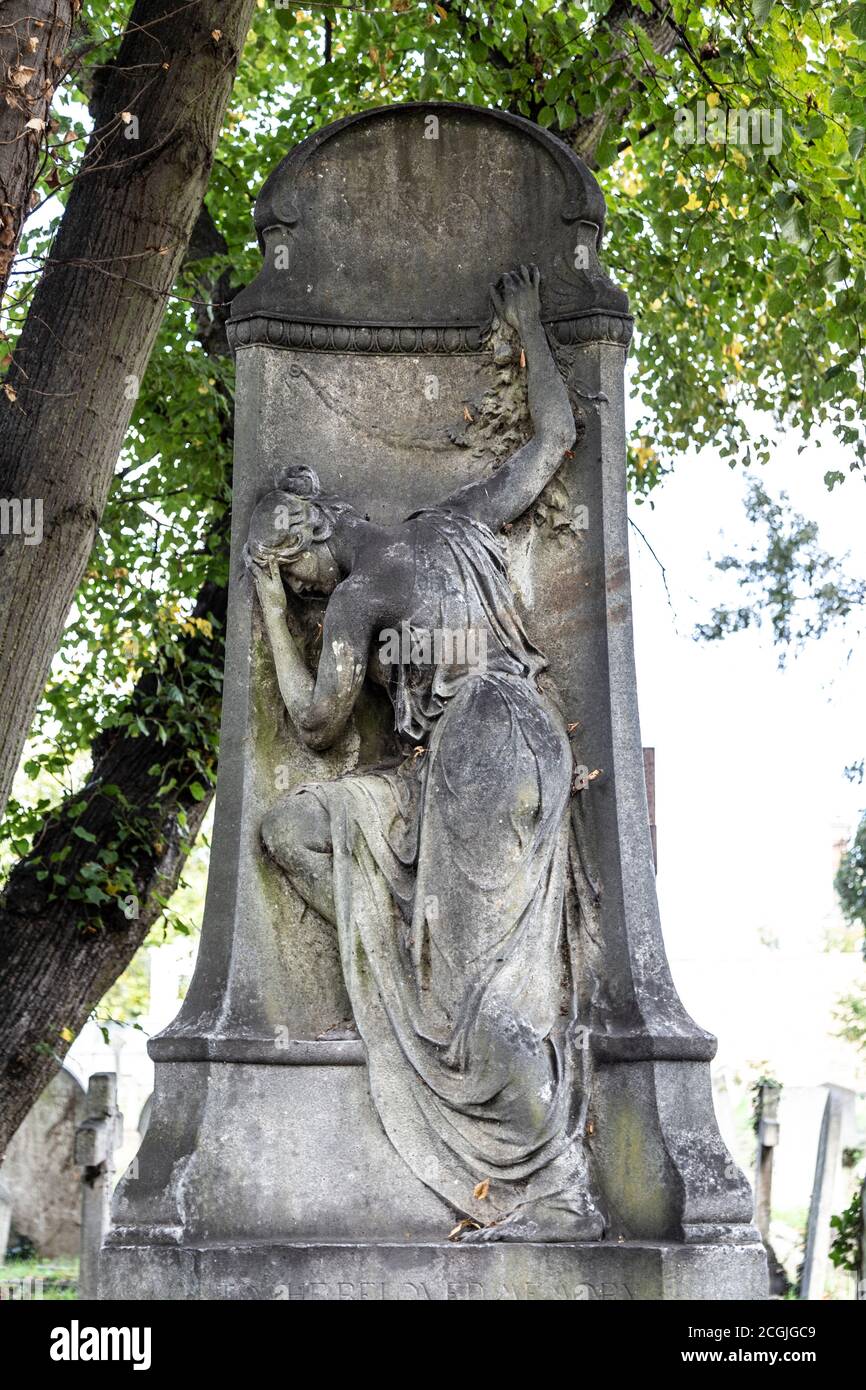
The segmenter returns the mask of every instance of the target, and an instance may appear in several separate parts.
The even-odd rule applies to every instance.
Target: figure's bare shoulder
[[[341,606],[357,605],[359,610],[370,615],[372,622],[388,622],[397,614],[403,617],[403,607],[412,591],[417,563],[418,532],[414,520],[410,519],[389,528],[359,550],[351,574],[335,589],[332,599],[341,594]]]

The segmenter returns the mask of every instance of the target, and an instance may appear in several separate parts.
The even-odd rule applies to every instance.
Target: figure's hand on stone
[[[513,328],[522,335],[527,327],[540,321],[540,301],[539,297],[540,273],[537,266],[528,267],[521,265],[518,271],[506,273],[497,284],[491,286],[491,298],[500,320]]]

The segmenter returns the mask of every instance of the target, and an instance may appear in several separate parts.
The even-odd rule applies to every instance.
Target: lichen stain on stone
[[[607,1142],[604,1146],[610,1157],[610,1172],[615,1181],[608,1180],[609,1193],[623,1219],[646,1235],[654,1231],[662,1234],[667,1223],[667,1205],[660,1181],[653,1181],[655,1162],[646,1145],[646,1121],[626,1100],[620,1102],[614,1113],[606,1117]]]

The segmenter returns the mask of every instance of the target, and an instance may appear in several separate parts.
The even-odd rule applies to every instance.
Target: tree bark
[[[680,44],[680,35],[673,22],[672,7],[668,0],[654,0],[653,9],[649,14],[627,0],[615,0],[604,19],[604,26],[608,33],[616,37],[625,34],[629,25],[633,24],[642,29],[660,57],[666,56]],[[567,132],[560,132],[561,136],[591,168],[595,167],[598,146],[606,129],[612,121],[620,125],[628,113],[629,105],[626,101],[614,112],[597,111],[588,117],[578,116],[574,128]],[[618,53],[619,61],[625,60],[627,50],[624,46]]]
[[[195,749],[163,745],[155,730],[149,737],[132,738],[118,734],[118,727],[104,731],[94,743],[92,772],[84,791],[69,798],[48,821],[30,853],[16,865],[0,901],[0,1154],[60,1063],[73,1037],[80,1030],[94,1006],[128,966],[179,879],[187,857],[214,793],[211,780],[201,801],[183,788],[191,780],[193,764],[184,766]],[[98,844],[113,845],[125,840],[123,865],[131,874],[143,907],[131,921],[120,911],[92,914],[88,927],[76,926],[82,908],[67,895],[52,898],[49,880],[39,876],[68,842],[78,853],[74,862],[64,861],[64,875],[72,882],[87,859],[89,841],[71,835],[74,823],[96,835]],[[210,673],[221,668],[223,628],[227,604],[227,587],[208,582],[201,589],[192,617],[211,618],[216,624],[212,638],[191,636],[178,663],[182,674],[198,662],[197,711],[212,739],[217,736],[222,682]],[[225,326],[231,299],[237,291],[227,270],[217,278],[204,272],[197,281],[201,300],[195,307],[196,337],[207,354],[215,359],[229,355]],[[190,263],[226,252],[226,245],[204,204],[192,232],[186,259]],[[159,720],[159,662],[137,682],[125,712]],[[233,401],[225,387],[225,411],[220,436],[230,481],[233,440]],[[177,760],[175,795],[157,795],[160,779],[147,770]],[[126,805],[141,810],[138,833],[129,837]],[[228,559],[228,519],[224,517],[219,530]],[[84,799],[89,809],[79,819],[74,810]],[[114,786],[120,794],[108,798],[102,789]],[[188,823],[181,833],[179,814],[185,812]]]
[[[175,740],[164,745],[157,733],[161,698],[170,714],[169,684],[151,670],[141,678],[129,704],[131,712],[141,712],[151,733],[134,737],[119,727],[102,733],[94,746],[92,774],[82,791],[69,797],[47,821],[30,854],[15,866],[0,902],[0,1155],[100,999],[127,966],[174,889],[213,794],[209,787],[201,798],[189,788],[199,776],[189,748]],[[207,583],[200,592],[194,616],[216,620],[212,638],[199,631],[186,642],[178,666],[187,673],[194,662],[221,667],[221,643],[227,599],[226,588]],[[87,868],[100,847],[117,846],[118,870],[133,877],[109,903],[93,904],[71,899],[52,877],[57,870],[67,884],[87,882]],[[214,680],[210,689],[200,687],[198,713],[204,729],[215,737],[219,721],[220,683]],[[162,769],[169,765],[178,784],[170,794],[159,796]],[[130,892],[138,901],[136,914],[127,919],[123,908],[134,910]],[[187,826],[179,824],[179,813],[186,814]]]
[[[75,12],[80,8],[80,0],[5,0],[0,11],[0,297],[2,301],[38,171],[53,93],[65,72],[64,58]]]
[[[116,60],[102,71],[92,106],[96,126],[0,396],[0,496],[43,504],[43,537],[38,545],[25,535],[0,535],[0,810],[1,814],[74,592],[86,566],[135,399],[169,294],[201,206],[216,143],[255,0],[218,0],[209,4],[176,4],[174,0],[137,0]]]

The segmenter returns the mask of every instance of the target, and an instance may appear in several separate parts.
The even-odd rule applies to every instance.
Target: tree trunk
[[[618,37],[625,34],[630,23],[640,28],[649,39],[658,55],[664,58],[680,44],[680,35],[673,21],[672,7],[668,0],[655,0],[652,11],[648,14],[628,0],[616,0],[605,16],[604,27],[609,34]],[[624,102],[615,112],[598,111],[588,116],[578,116],[575,126],[567,132],[560,132],[561,136],[590,167],[594,168],[597,149],[608,124],[622,125],[630,108],[628,102]],[[617,60],[621,62],[625,60],[627,48],[618,49]]]
[[[195,704],[201,738],[168,747],[159,738],[160,691],[176,682],[164,679],[165,657],[140,679],[123,713],[155,721],[150,737],[121,737],[119,719],[94,742],[92,772],[85,790],[69,799],[49,820],[30,853],[15,867],[0,901],[0,1153],[48,1081],[94,1005],[126,969],[175,886],[212,797],[213,779],[205,780],[202,800],[185,788],[194,779],[194,757],[202,741],[213,743],[217,737],[221,695],[222,632],[227,604],[227,588],[207,582],[199,595],[192,617],[212,618],[217,625],[212,636],[192,634],[173,665],[180,665],[184,689]],[[88,860],[88,840],[72,835],[75,823],[98,837],[89,854],[98,854],[98,847],[123,843],[123,865],[143,906],[130,920],[120,911],[92,913],[82,929],[80,903],[66,895],[51,898],[52,886],[45,874],[68,842],[79,852],[74,862],[63,861],[63,877],[73,883]],[[196,337],[207,354],[215,359],[229,355],[225,326],[233,293],[230,270],[216,278],[205,271],[197,280],[201,303],[195,307]],[[186,259],[191,262],[226,252],[226,245],[204,205],[194,227]],[[220,439],[230,480],[233,442],[233,399],[223,386],[225,409]],[[174,795],[158,795],[170,763],[177,784]],[[228,555],[228,517],[223,517],[219,530]],[[139,812],[138,828],[131,826],[127,806]],[[188,691],[189,672],[196,672],[195,694]],[[87,817],[74,814],[83,801],[87,804]],[[187,817],[187,827],[178,825],[181,810]],[[162,777],[148,772],[159,765]],[[109,798],[103,789],[118,788]]]
[[[5,0],[0,11],[0,297],[2,301],[39,166],[52,97],[64,73],[64,57],[75,13],[80,7],[80,0]]]
[[[116,61],[104,68],[92,106],[96,129],[74,186],[42,280],[35,295],[0,401],[0,497],[19,501],[31,533],[0,536],[0,815],[77,585],[88,560],[126,428],[169,293],[201,207],[216,142],[255,0],[217,0],[211,4],[176,5],[175,0],[136,0]],[[43,507],[42,542],[34,543],[39,504]]]
[[[157,733],[161,708],[171,716],[171,670],[163,680],[151,670],[138,682],[129,710],[141,713],[149,733],[133,738],[126,729],[109,729],[96,740],[92,774],[83,791],[69,797],[47,821],[30,854],[15,866],[0,902],[0,1159],[12,1135],[59,1065],[67,1049],[98,1002],[129,963],[173,891],[212,796],[210,785],[194,786],[200,776],[193,754],[200,752],[174,739],[164,744]],[[212,636],[200,631],[190,636],[176,662],[187,682],[194,666],[220,668],[227,589],[206,583],[199,596],[194,616],[213,619],[217,626]],[[197,684],[197,713],[202,743],[217,738],[221,683],[204,675]],[[97,902],[70,898],[68,889],[107,882],[109,901]],[[169,767],[177,785],[166,795],[157,795]],[[110,846],[117,864],[102,865],[97,856]]]

